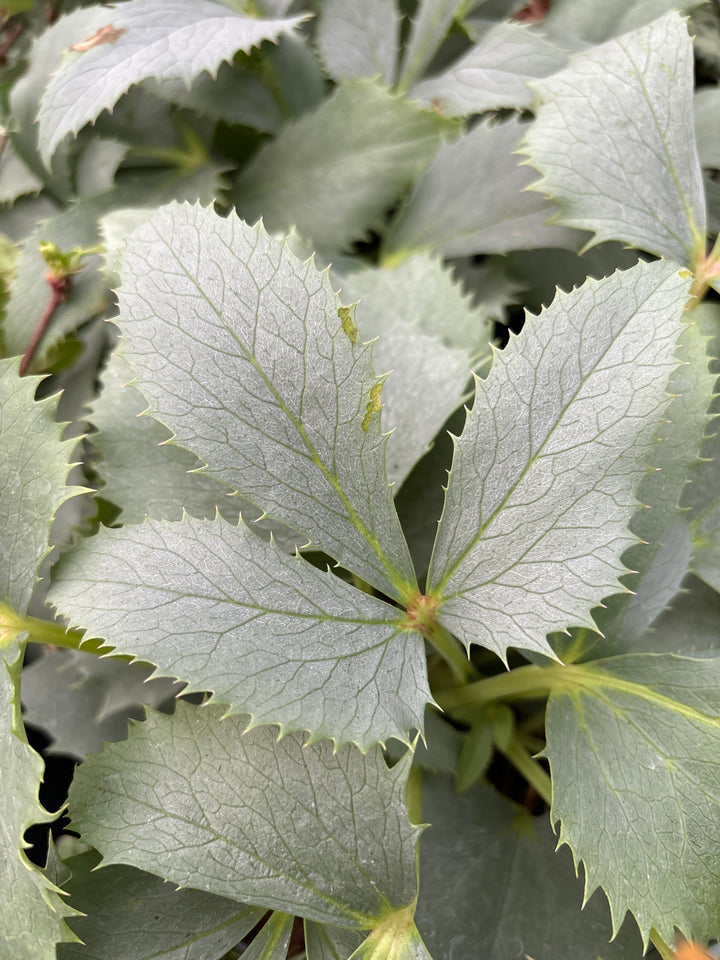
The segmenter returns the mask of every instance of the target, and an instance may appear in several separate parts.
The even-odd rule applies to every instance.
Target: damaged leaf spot
[[[97,30],[95,34],[80,42],[71,45],[70,50],[77,52],[85,52],[97,46],[115,43],[127,30],[123,28],[118,29],[111,25],[105,25]]]
[[[381,396],[383,385],[382,383],[377,383],[370,389],[370,399],[366,408],[366,412],[361,425],[363,431],[367,432],[372,418],[375,413],[379,413],[382,407]]]
[[[349,338],[354,345],[358,339],[358,330],[353,320],[351,308],[345,306],[341,306],[338,311],[338,315],[341,321],[343,330]]]

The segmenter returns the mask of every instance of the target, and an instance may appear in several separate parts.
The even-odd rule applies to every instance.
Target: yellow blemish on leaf
[[[110,43],[111,44],[115,43],[121,36],[128,31],[124,28],[117,29],[111,25],[105,25],[97,30],[95,34],[80,42],[70,45],[71,50],[77,52],[85,52],[97,46]]]
[[[364,432],[367,432],[374,413],[379,413],[382,408],[381,395],[383,386],[382,383],[377,383],[370,389],[370,399],[366,408],[366,412],[361,425]]]
[[[358,330],[353,320],[351,308],[342,305],[337,312],[342,323],[342,328],[353,344],[357,343],[358,337]]]

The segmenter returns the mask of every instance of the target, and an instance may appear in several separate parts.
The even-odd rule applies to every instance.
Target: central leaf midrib
[[[618,44],[623,51],[635,70],[653,120],[658,135],[664,151],[667,167],[684,211],[690,230],[691,237],[699,235],[692,207],[686,198],[683,190],[665,137],[660,127],[653,104],[648,94],[644,75],[623,43],[619,39]],[[663,222],[663,226],[671,236],[675,238],[688,255],[689,260],[692,261],[692,247],[688,247],[685,240],[680,237],[674,230]]]
[[[711,716],[657,691],[647,685],[613,676],[600,668],[589,665],[577,665],[559,669],[567,672],[564,680],[562,673],[558,672],[559,682],[555,685],[551,695],[573,695],[577,693],[598,696],[598,691],[608,689],[632,696],[682,716],[686,719],[700,722],[720,730],[720,716],[715,717]],[[625,709],[618,704],[612,704],[613,708],[627,714]]]
[[[566,414],[588,382],[597,372],[598,366],[638,314],[642,305],[637,305],[616,336],[612,337],[606,347],[597,357],[588,376],[581,380],[577,388],[563,408],[561,414],[550,429],[537,450],[509,488],[505,496],[484,524],[480,525],[478,532],[447,570],[438,584],[432,591],[435,596],[440,596],[441,603],[449,598],[440,595],[442,590],[447,584],[459,566],[468,555],[481,541],[485,533],[505,508],[509,500],[536,462],[541,458],[543,450],[563,421]],[[662,288],[668,278],[663,278],[645,299],[645,303]],[[518,349],[518,338],[515,342],[515,348]],[[472,589],[471,585],[462,592]],[[476,403],[480,395],[476,394]],[[512,569],[516,562],[507,569]]]
[[[215,314],[223,329],[225,329],[251,364],[259,374],[285,414],[293,425],[310,454],[312,461],[325,477],[335,491],[348,512],[348,518],[369,544],[385,570],[390,584],[396,588],[402,597],[406,592],[408,585],[411,589],[416,583],[406,583],[405,578],[399,573],[385,556],[374,534],[370,532],[344,493],[337,478],[323,462],[307,435],[302,425],[291,412],[269,378],[254,357],[227,323],[221,313],[207,296],[197,281],[188,271],[183,263],[153,222],[152,226],[159,240],[172,255],[188,279]]]
[[[383,626],[395,628],[396,632],[400,632],[404,613],[398,610],[399,616],[395,619],[381,619],[333,615],[325,613],[317,613],[294,611],[286,609],[269,607],[257,603],[247,602],[228,596],[212,596],[175,589],[169,586],[158,587],[144,585],[140,588],[154,592],[158,591],[170,595],[170,599],[153,607],[157,609],[184,599],[194,599],[216,603],[221,603],[256,611],[262,614],[284,616],[292,618],[360,625]],[[138,585],[136,581],[125,581],[115,578],[112,585],[125,586],[137,589]]]

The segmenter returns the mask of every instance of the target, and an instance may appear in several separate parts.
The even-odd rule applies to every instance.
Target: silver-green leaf
[[[720,137],[718,133],[718,118],[720,118],[720,85],[711,87],[703,87],[696,92],[693,99],[696,136],[699,158],[702,168],[720,169]]]
[[[62,426],[55,422],[56,397],[37,402],[34,398],[39,381],[36,377],[19,378],[17,359],[0,359],[0,647],[3,639],[2,607],[7,604],[17,615],[24,615],[34,587],[36,574],[41,561],[49,551],[49,535],[54,513],[62,503],[81,491],[66,484],[70,469],[69,458],[76,441],[62,441]]]
[[[306,744],[302,736],[291,734],[280,739],[268,726],[246,732],[242,718],[223,718],[222,711],[212,706],[198,708],[180,703],[176,715],[151,714],[149,720],[134,727],[129,740],[109,747],[80,766],[70,792],[70,812],[76,829],[103,854],[105,863],[126,863],[157,874],[173,882],[272,909],[358,929],[372,929],[388,912],[412,905],[416,896],[415,847],[419,830],[410,824],[404,801],[408,762],[388,769],[379,746],[364,754],[350,745],[335,751],[329,742]]]
[[[331,76],[337,80],[344,78],[371,78],[379,76],[385,84],[391,85],[394,79],[399,42],[400,21],[395,0],[367,0],[360,6],[353,0],[328,0],[323,5],[316,41],[321,58]]]
[[[385,213],[424,170],[441,143],[441,133],[455,125],[433,111],[395,95],[376,82],[346,80],[313,113],[302,117],[259,151],[240,175],[233,197],[238,213],[251,222],[261,217],[269,230],[286,230],[293,225],[319,249],[334,253],[365,237],[370,229],[381,227]]]
[[[409,94],[425,103],[434,104],[452,116],[467,116],[501,108],[528,109],[532,104],[533,96],[527,84],[531,80],[551,75],[563,67],[567,59],[565,52],[547,41],[539,34],[518,23],[501,22],[487,31],[475,45],[443,72],[418,83]]]
[[[271,915],[260,931],[256,934],[251,943],[243,952],[244,960],[286,960],[294,919],[292,915],[275,911]]]
[[[43,772],[43,761],[27,743],[20,705],[20,677],[24,649],[19,640],[18,616],[24,615],[34,587],[38,567],[47,551],[52,518],[59,506],[77,491],[66,485],[72,441],[61,441],[62,428],[54,420],[56,401],[53,397],[38,403],[34,399],[38,378],[18,378],[18,359],[0,359],[0,764],[2,768],[2,804],[0,808],[0,833],[3,838],[3,852],[0,858],[0,952],[16,960],[55,960],[55,942],[74,939],[62,919],[71,913],[54,886],[26,857],[24,833],[33,823],[52,819],[39,802],[38,792]]]
[[[602,894],[598,893],[583,907],[582,881],[576,876],[568,850],[555,852],[557,843],[546,817],[534,817],[486,785],[478,785],[462,796],[455,793],[451,778],[423,775],[422,816],[430,825],[420,843],[420,893],[417,915],[417,924],[434,956],[449,960],[464,960],[475,956],[490,960],[520,960],[526,956],[556,960],[573,960],[601,957],[605,960],[640,960],[643,948],[636,931],[625,927],[611,945],[610,911]]]
[[[248,52],[265,40],[274,40],[301,24],[303,17],[274,20],[243,16],[226,5],[209,0],[128,0],[116,8],[100,11],[95,7],[92,26],[78,22],[77,34],[42,97],[38,117],[40,150],[45,162],[49,161],[59,143],[69,134],[75,134],[86,124],[96,119],[103,110],[110,109],[131,86],[149,78],[174,80],[181,79],[188,87],[203,70],[214,75],[222,62],[230,59],[238,51]],[[54,29],[66,30],[61,21]]]
[[[385,241],[385,256],[391,263],[418,251],[435,251],[449,258],[484,253],[504,253],[511,250],[555,246],[577,248],[582,244],[583,235],[565,227],[545,224],[556,211],[555,205],[526,190],[535,178],[514,154],[525,128],[518,120],[497,124],[481,123],[452,143],[444,144],[404,205],[400,208]]]
[[[686,328],[679,341],[677,358],[680,363],[668,386],[669,393],[675,396],[667,411],[667,422],[660,426],[650,461],[651,470],[639,487],[638,498],[646,509],[639,510],[631,522],[631,530],[642,542],[624,558],[637,576],[627,581],[634,594],[613,597],[597,617],[602,632],[621,648],[631,649],[676,594],[690,566],[691,541],[688,526],[688,513],[679,506],[691,469],[698,463],[709,419],[707,408],[715,378],[708,368],[707,338],[696,322]],[[699,307],[690,316],[697,321],[703,308]]]
[[[535,318],[529,317],[523,330],[497,357],[487,381],[477,383],[476,400],[457,445],[428,579],[428,591],[439,600],[438,619],[467,644],[480,643],[504,657],[509,645],[549,653],[546,634],[573,625],[594,627],[590,612],[608,595],[622,591],[617,578],[627,571],[620,556],[635,540],[626,527],[637,507],[636,495],[667,400],[667,381],[675,365],[675,346],[683,328],[682,314],[690,283],[670,264],[660,261],[594,281],[569,294],[559,293],[551,307]]]
[[[277,542],[290,551],[303,545],[304,538],[280,526],[259,519],[261,511],[233,494],[232,490],[200,470],[202,462],[188,450],[168,442],[172,435],[161,423],[145,413],[148,403],[131,384],[134,374],[120,352],[113,355],[102,374],[102,392],[92,405],[90,419],[100,432],[91,438],[101,457],[97,470],[104,483],[99,493],[121,509],[119,520],[124,523],[141,523],[146,516],[156,519],[180,520],[185,512],[200,518],[213,518],[218,511],[228,520],[236,524],[240,512],[258,533],[270,527]],[[146,211],[142,219],[147,219],[149,215]]]
[[[472,307],[469,299],[438,259],[420,254],[405,261],[392,270],[380,268],[367,269],[338,278],[343,299],[358,299],[354,318],[362,340],[376,339],[373,356],[377,370],[390,371],[383,388],[382,426],[387,431],[391,431],[387,451],[388,478],[399,486],[428,448],[451,413],[460,406],[468,387],[471,368],[489,357],[492,328],[482,311]]]
[[[26,856],[24,831],[35,823],[52,820],[52,815],[39,803],[38,794],[44,766],[41,758],[28,744],[23,725],[20,701],[20,677],[23,655],[17,640],[7,645],[2,643],[2,630],[0,624],[0,754],[2,766],[2,809],[0,813],[0,829],[3,839],[3,852],[0,861],[0,883],[3,893],[0,903],[0,954],[14,960],[55,960],[55,944],[59,941],[71,941],[76,939],[63,920],[75,911],[66,904],[59,891]]]
[[[130,237],[123,261],[119,325],[126,340],[125,355],[137,373],[138,387],[149,400],[152,414],[174,432],[177,441],[207,462],[209,473],[274,517],[305,536],[348,569],[396,598],[414,592],[414,575],[385,474],[385,440],[380,431],[381,387],[372,369],[370,347],[359,342],[351,316],[334,295],[326,273],[294,256],[287,245],[269,237],[260,225],[251,228],[233,216],[223,220],[211,210],[175,205],[160,210]]]
[[[72,920],[72,927],[83,942],[59,946],[57,960],[203,960],[219,960],[261,921],[265,911],[193,889],[178,889],[154,875],[124,865],[115,865],[91,871],[82,864],[87,856],[82,854],[65,861],[73,876],[63,886],[73,906],[84,915]]]
[[[442,44],[454,19],[466,5],[464,0],[420,0],[417,6],[403,60],[398,86],[403,91],[407,90],[423,73]]]
[[[575,56],[567,68],[548,79],[532,82],[538,104],[536,120],[528,129],[523,150],[543,176],[533,187],[554,200],[561,207],[557,222],[595,233],[591,243],[617,239],[681,263],[692,263],[699,250],[704,252],[705,199],[693,125],[693,52],[684,18],[673,12],[641,29]]]
[[[364,747],[392,736],[407,740],[411,728],[421,729],[425,703],[430,699],[422,637],[402,627],[403,612],[257,537],[244,526],[186,518],[180,523],[147,522],[140,527],[106,530],[80,544],[58,567],[49,598],[66,617],[107,641],[117,652],[159,665],[158,674],[187,681],[189,690],[210,690],[234,712],[250,713],[253,724],[275,723],[285,730],[309,730],[314,738],[329,737],[338,742],[354,741]]]
[[[718,392],[716,383],[715,394],[709,409],[714,417],[708,431],[709,435],[702,451],[703,462],[697,467],[684,491],[682,503],[687,510],[693,553],[691,570],[716,590],[720,591],[720,430]],[[720,353],[720,313],[715,304],[707,303],[697,308],[704,330],[712,336],[709,352],[713,358],[713,372],[718,373]]]
[[[700,659],[670,655],[637,654],[608,659],[596,664],[568,667],[551,695],[547,715],[547,750],[553,781],[552,819],[560,819],[560,841],[569,845],[577,862],[584,862],[587,893],[601,885],[610,902],[615,930],[628,910],[634,914],[645,943],[653,926],[667,942],[672,942],[675,926],[685,936],[707,942],[720,927],[720,908],[718,858],[720,854],[720,770],[717,759],[720,748],[720,659]]]
[[[129,718],[140,719],[144,717],[143,705],[158,707],[179,695],[182,687],[168,680],[149,680],[153,668],[145,664],[125,662],[75,650],[44,646],[22,673],[22,699],[25,720],[43,731],[52,741],[45,751],[46,755],[60,753],[84,760],[87,754],[99,752],[105,742],[120,740],[126,738]]]

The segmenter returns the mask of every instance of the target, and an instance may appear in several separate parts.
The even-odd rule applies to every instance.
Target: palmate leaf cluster
[[[720,163],[720,25],[702,3],[565,0],[525,5],[511,0],[121,0],[116,3],[5,4],[0,172],[0,829],[0,956],[13,960],[280,960],[609,959],[638,960],[648,948],[671,960],[677,938],[720,941],[720,524],[716,379],[720,369],[720,207],[716,178]],[[27,739],[37,728],[78,765],[48,856],[27,848],[26,829],[55,818],[38,800],[44,764]]]

